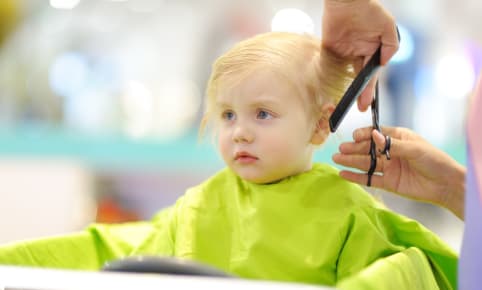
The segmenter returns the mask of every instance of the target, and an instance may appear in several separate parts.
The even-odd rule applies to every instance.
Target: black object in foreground
[[[233,278],[235,277],[222,271],[210,266],[189,260],[182,259],[171,257],[145,256],[132,256],[106,263],[102,269],[103,271],[120,272],[149,273],[153,273],[177,275],[188,275],[201,276],[218,277]]]

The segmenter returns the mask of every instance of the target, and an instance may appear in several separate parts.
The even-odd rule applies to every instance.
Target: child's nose
[[[253,134],[251,129],[247,126],[242,124],[237,124],[234,130],[233,135],[233,141],[237,143],[251,143],[254,139],[254,134]]]

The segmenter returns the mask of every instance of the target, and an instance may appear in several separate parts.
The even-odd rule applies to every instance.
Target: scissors
[[[329,120],[330,131],[335,132],[350,108],[366,87],[368,83],[378,70],[380,68],[381,46],[380,46],[359,73],[350,85],[333,112]],[[372,122],[373,129],[381,132],[379,121],[379,89],[378,80],[376,81],[374,97],[371,104]],[[367,172],[368,177],[367,186],[371,186],[371,180],[372,176],[375,171],[377,163],[377,157],[376,146],[373,137],[371,139],[369,154],[370,154],[370,167]],[[386,155],[387,160],[390,160],[390,149],[391,141],[390,136],[386,135],[385,138],[386,140],[384,149],[379,152]],[[400,34],[397,26],[397,33],[398,39],[400,42]]]

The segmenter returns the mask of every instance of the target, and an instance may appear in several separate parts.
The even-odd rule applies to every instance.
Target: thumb
[[[395,138],[391,137],[390,143],[390,147],[389,151],[391,157],[395,157],[404,159],[411,158],[416,155],[419,151],[417,146],[414,146],[413,142],[400,140]],[[377,151],[380,152],[384,150],[386,142],[386,137],[380,132],[376,130],[372,130],[372,136],[375,142]]]
[[[376,130],[372,130],[372,136],[375,142],[376,148],[378,152],[380,152],[384,151],[386,145],[387,139],[387,137],[380,132]],[[389,154],[392,156],[398,156],[400,147],[398,141],[400,140],[397,140],[391,137],[390,139],[390,143]],[[393,144],[396,143],[398,144]]]
[[[385,146],[385,141],[386,143],[385,137],[382,133],[377,130],[373,129],[375,130],[372,130],[372,136],[375,142],[377,149],[382,150]]]

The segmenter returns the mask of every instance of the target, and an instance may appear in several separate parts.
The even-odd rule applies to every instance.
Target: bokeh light
[[[200,108],[201,100],[201,92],[198,86],[191,80],[177,79],[168,79],[161,83],[159,87],[158,96],[156,100],[155,131],[157,136],[161,138],[173,138],[178,137],[185,133],[192,128],[194,120]]]
[[[141,82],[132,80],[128,82],[124,93],[122,96],[122,108],[125,114],[125,130],[129,137],[137,138],[146,137],[152,129],[153,124],[154,100],[152,92]]]
[[[314,23],[311,17],[303,11],[298,9],[291,8],[287,8],[278,11],[273,18],[271,22],[271,30],[274,31],[290,32],[297,33],[303,33],[314,34]]]
[[[435,81],[437,93],[442,96],[448,98],[453,98],[461,100],[467,97],[467,96],[474,86],[475,78],[475,73],[472,64],[466,55],[459,53],[452,53],[444,56],[437,63],[435,70]]]
[[[89,70],[87,58],[81,53],[72,51],[69,51],[61,54],[55,59],[49,71],[49,79],[50,85],[53,91],[60,96],[69,97],[85,89],[88,84]]]

